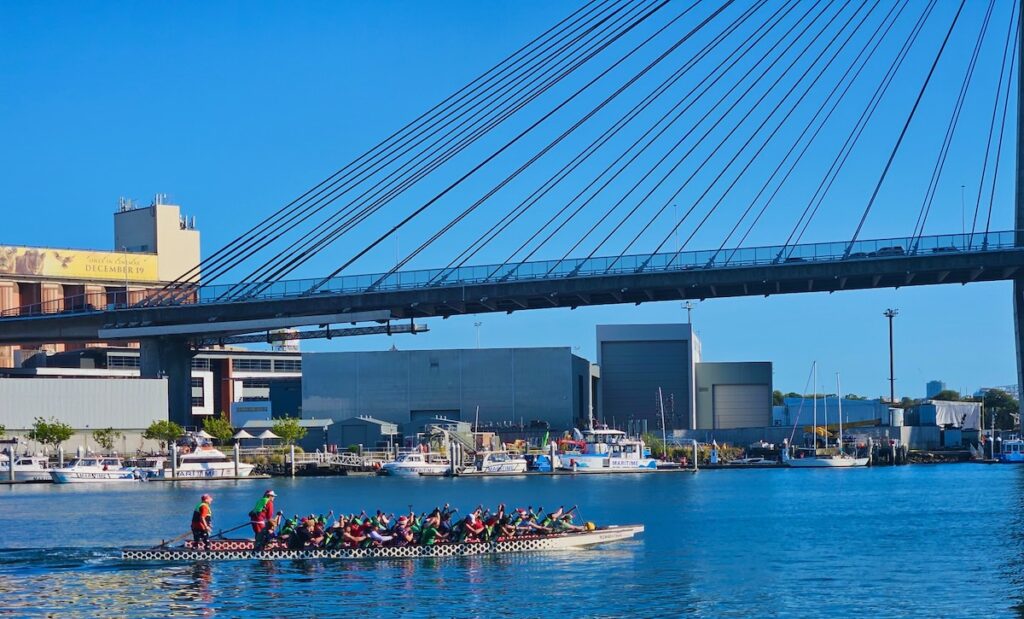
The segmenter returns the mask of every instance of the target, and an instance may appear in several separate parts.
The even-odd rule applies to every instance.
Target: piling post
[[[295,452],[295,448],[294,444],[290,444],[290,473],[292,477],[295,477],[296,473]]]
[[[13,446],[7,448],[7,450],[9,461],[8,459],[9,467],[9,481],[15,481],[15,452]]]
[[[698,458],[699,448],[697,439],[692,439],[693,447],[693,472],[698,472]]]
[[[171,471],[171,478],[176,480],[177,476],[178,463],[177,461],[178,451],[176,443],[172,441],[170,445]]]
[[[234,471],[234,476],[239,478],[240,460],[240,452],[238,442],[236,442],[233,449]]]
[[[65,467],[64,466],[64,451],[62,446],[58,446],[58,466],[61,468]]]

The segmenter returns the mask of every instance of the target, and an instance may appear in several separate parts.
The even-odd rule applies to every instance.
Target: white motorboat
[[[557,469],[586,473],[630,472],[645,472],[657,470],[658,461],[646,455],[645,443],[641,439],[629,437],[624,431],[605,429],[590,429],[576,435],[583,437],[574,441],[563,441],[555,463]]]
[[[112,456],[89,456],[73,460],[68,467],[50,469],[49,473],[55,483],[89,483],[112,482],[134,482],[141,481],[145,477],[139,470],[124,467],[119,457]]]
[[[210,445],[202,445],[193,451],[186,453],[179,453],[176,474],[177,478],[199,478],[236,477],[235,466],[232,458]],[[165,478],[171,478],[173,473],[169,459],[160,458],[153,467],[144,468],[152,477]],[[237,476],[244,477],[251,475],[255,465],[239,462]]]
[[[483,451],[477,453],[474,463],[470,467],[469,472],[474,473],[505,474],[513,474],[526,473],[528,468],[528,464],[525,458],[519,455],[512,455],[505,451]]]
[[[44,456],[35,456],[23,455],[15,458],[14,469],[14,477],[15,481],[39,481],[51,479],[48,458]],[[5,455],[0,455],[0,480],[8,480],[10,471],[9,458]]]
[[[395,476],[416,476],[421,474],[432,475],[443,475],[451,471],[451,464],[448,458],[436,452],[417,452],[400,454],[397,460],[383,464],[380,471],[384,474]]]

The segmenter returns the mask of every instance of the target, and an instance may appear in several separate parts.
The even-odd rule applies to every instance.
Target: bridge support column
[[[154,337],[141,339],[140,362],[140,375],[144,378],[166,378],[168,385],[168,419],[183,426],[192,426],[191,385],[191,361],[194,354],[186,337]]]

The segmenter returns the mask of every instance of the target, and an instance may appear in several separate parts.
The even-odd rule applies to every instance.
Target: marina
[[[124,617],[152,617],[153,607],[173,600],[179,614],[232,614],[240,608],[260,608],[285,596],[291,613],[322,616],[350,612],[381,615],[407,608],[410,615],[448,615],[452,599],[460,599],[460,613],[481,616],[500,604],[535,605],[536,592],[549,589],[553,572],[563,575],[558,594],[545,602],[544,612],[578,617],[580,600],[604,596],[603,613],[677,616],[680,607],[701,608],[701,615],[757,616],[766,606],[779,616],[808,616],[808,607],[820,608],[822,615],[888,615],[895,606],[914,607],[915,614],[950,617],[973,613],[1010,617],[1024,601],[1014,567],[1024,553],[1024,543],[1015,536],[991,546],[988,531],[1021,527],[1019,512],[1005,509],[1005,493],[1024,487],[1023,468],[939,465],[867,468],[855,475],[818,471],[742,470],[727,474],[689,475],[625,475],[534,478],[452,478],[440,496],[437,481],[425,478],[280,478],[258,484],[220,480],[205,488],[198,484],[82,485],[25,485],[3,488],[10,530],[0,566],[0,580],[5,581],[4,606],[14,614],[42,607],[67,616],[103,615],[101,607],[117,600]],[[628,540],[570,551],[352,561],[325,559],[273,561],[122,561],[121,546],[151,548],[155,539],[185,532],[190,512],[201,491],[213,492],[216,527],[246,523],[245,512],[266,486],[277,489],[279,507],[290,514],[333,509],[350,511],[370,504],[394,512],[431,509],[442,497],[456,505],[509,503],[551,506],[579,503],[582,517],[598,522],[643,523],[644,534]],[[48,544],[51,525],[33,514],[42,506],[61,513],[77,533],[72,539]],[[981,547],[988,553],[983,577],[941,595]],[[860,583],[858,587],[808,587],[825,563],[835,580]],[[931,514],[931,524],[886,530],[886,522],[914,522],[923,511]],[[89,582],[100,588],[90,597],[67,596],[63,591]],[[791,531],[824,526],[830,545]],[[865,578],[863,564],[901,566]],[[617,590],[632,591],[631,595],[607,596],[609,574]],[[369,595],[366,589],[387,581],[387,595]],[[925,564],[915,560],[923,550],[943,559]],[[939,529],[956,529],[958,543],[950,545]],[[110,504],[119,505],[119,520],[102,517]],[[890,586],[893,575],[907,577],[900,587]],[[146,527],[123,526],[123,522],[146,522]],[[851,548],[857,548],[858,561],[847,559]],[[980,485],[1004,491],[977,492]]]

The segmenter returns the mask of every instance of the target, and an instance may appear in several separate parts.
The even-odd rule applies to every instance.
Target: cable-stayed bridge
[[[259,221],[162,290],[103,304],[84,296],[19,308],[0,318],[0,343],[131,339],[142,342],[142,375],[170,378],[172,418],[183,419],[188,407],[189,357],[196,344],[286,327],[325,324],[324,337],[415,330],[416,319],[489,312],[514,312],[548,308],[1012,280],[1018,305],[1024,292],[1024,220],[1020,195],[1020,3],[1002,0],[980,2],[772,0],[743,1],[592,0],[294,200]],[[372,325],[349,332],[337,326],[361,321]]]

